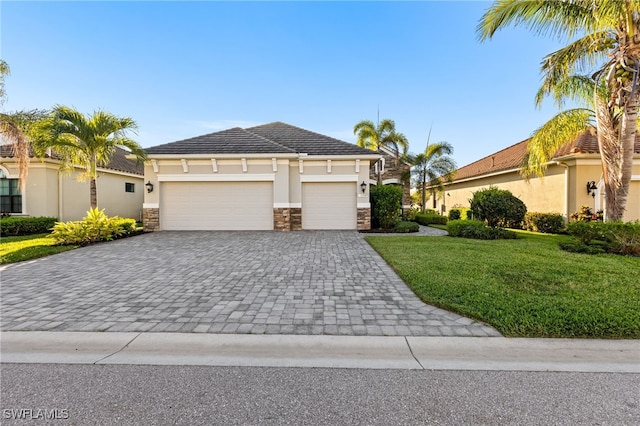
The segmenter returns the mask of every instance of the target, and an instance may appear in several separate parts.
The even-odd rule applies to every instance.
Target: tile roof
[[[300,128],[281,122],[275,122],[246,129],[251,132],[262,136],[294,150],[298,153],[306,153],[310,155],[368,155],[375,154],[371,151],[337,139]]]
[[[103,168],[112,170],[141,175],[141,177],[144,173],[144,164],[127,158],[125,157],[131,153],[128,151],[117,147],[108,165]],[[0,157],[7,158],[14,158],[14,152],[11,144],[0,145]],[[50,158],[58,161],[61,157],[53,151],[51,155],[45,155],[45,158]],[[30,157],[34,158],[33,150],[30,149]]]
[[[528,139],[520,142],[465,166],[456,171],[454,181],[460,180],[497,172],[519,168],[527,150]],[[552,158],[559,158],[568,155],[581,153],[586,154],[599,154],[597,138],[595,129],[590,129],[581,134],[572,141],[559,148],[554,154]],[[640,131],[636,136],[636,141],[634,149],[635,153],[640,154]]]
[[[280,122],[274,122],[267,124],[243,129],[239,127],[156,146],[146,149],[148,154],[254,154],[305,153],[309,155],[370,155],[376,153],[343,141]]]

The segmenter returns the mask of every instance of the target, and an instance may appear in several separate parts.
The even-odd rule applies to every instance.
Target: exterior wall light
[[[149,180],[145,185],[147,189],[147,192],[150,193],[153,191],[154,186]]]
[[[361,190],[363,194],[365,193],[366,189],[366,183],[363,181],[360,185]]]
[[[587,194],[592,196],[594,199],[596,195],[597,186],[595,182],[596,181],[588,181],[586,185],[587,189]]]

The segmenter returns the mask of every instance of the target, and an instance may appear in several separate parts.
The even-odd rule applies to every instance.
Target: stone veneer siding
[[[143,228],[145,232],[151,232],[159,230],[159,208],[143,208]]]
[[[300,208],[291,208],[290,210],[291,214],[290,219],[291,228],[289,228],[293,231],[302,230],[302,209]]]
[[[357,211],[357,230],[371,230],[371,208],[358,208]]]
[[[274,228],[275,231],[291,231],[291,208],[273,208]]]

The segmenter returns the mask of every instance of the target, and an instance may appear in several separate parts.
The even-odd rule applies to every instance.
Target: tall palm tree
[[[445,181],[451,181],[453,177],[453,173],[457,167],[455,161],[449,156],[453,154],[453,147],[447,142],[440,142],[434,144],[428,145],[423,153],[412,156],[411,163],[413,164],[412,173],[416,179],[416,187],[421,193],[421,210],[423,214],[426,209],[426,192],[427,184],[431,185],[434,191],[443,189],[443,185]]]
[[[477,29],[481,41],[492,38],[497,31],[511,25],[527,27],[539,34],[550,34],[567,41],[568,45],[546,56],[542,63],[542,85],[536,99],[538,106],[544,96],[551,95],[561,108],[566,99],[584,100],[587,95],[592,99],[586,109],[578,109],[562,112],[536,131],[529,144],[527,170],[539,174],[543,172],[554,151],[589,126],[595,124],[602,163],[602,171],[605,187],[607,220],[621,220],[625,210],[632,173],[633,157],[637,125],[639,99],[640,41],[640,0],[565,0],[496,0],[483,15]]]
[[[371,120],[363,120],[357,123],[354,127],[354,134],[358,136],[357,143],[358,146],[375,151],[379,153],[382,147],[388,147],[394,150],[396,154],[396,161],[399,161],[399,157],[407,152],[409,143],[405,135],[396,131],[394,121],[389,119],[384,119],[376,126]],[[381,183],[381,167],[378,166],[377,181],[379,186]]]
[[[126,117],[121,118],[104,111],[96,111],[91,116],[85,115],[71,108],[64,106],[55,106],[49,118],[37,126],[34,146],[37,152],[42,154],[45,149],[52,148],[62,159],[61,169],[71,171],[78,165],[85,170],[81,177],[88,179],[90,183],[90,200],[91,208],[98,207],[96,181],[98,177],[97,169],[108,164],[117,147],[126,148],[141,161],[147,157],[144,149],[136,142],[127,136],[128,132],[137,130],[137,124],[132,118]]]

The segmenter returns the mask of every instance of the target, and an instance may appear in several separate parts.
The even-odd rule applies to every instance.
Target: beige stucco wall
[[[560,166],[551,166],[544,178],[532,178],[528,182],[521,178],[517,170],[508,173],[447,185],[445,190],[446,206],[446,214],[452,207],[469,207],[473,192],[487,188],[492,185],[504,190],[508,190],[525,203],[529,212],[542,212],[565,213],[564,199],[565,187],[565,169]],[[437,210],[442,212],[442,198],[440,194],[437,198]],[[432,206],[429,202],[428,208]]]
[[[302,184],[305,179],[317,179],[321,181],[357,181],[358,194],[357,201],[360,208],[369,207],[369,195],[368,186],[364,194],[360,189],[360,182],[369,182],[369,160],[360,160],[356,171],[356,159],[326,159],[306,158],[302,160],[302,174],[300,170],[300,161],[296,158],[276,158],[276,171],[274,171],[274,158],[245,158],[247,171],[243,170],[243,162],[241,158],[231,158],[215,159],[215,169],[211,159],[186,158],[186,169],[181,159],[160,159],[150,160],[145,163],[145,175],[144,182],[150,181],[154,186],[153,192],[144,194],[144,208],[158,208],[162,197],[160,181],[195,181],[204,180],[235,181],[243,179],[251,180],[251,175],[273,175],[274,208],[293,207],[300,207],[302,202]],[[330,169],[327,161],[331,162]]]
[[[57,217],[60,221],[78,220],[85,216],[90,207],[90,193],[88,181],[78,181],[79,171],[68,174],[59,172],[59,165],[54,162],[31,161],[28,176],[23,196],[23,216],[42,216]],[[141,216],[144,186],[142,176],[133,175],[114,172],[101,172],[97,181],[98,205],[109,216],[129,217],[139,220]],[[9,178],[17,178],[17,165],[12,162],[0,163],[9,173]],[[135,187],[135,193],[125,193],[125,182],[134,183]]]
[[[517,170],[486,177],[471,179],[465,182],[455,182],[446,186],[444,198],[446,198],[446,213],[450,208],[458,206],[468,207],[473,192],[493,185],[510,191],[524,202],[529,212],[551,212],[560,213],[566,216],[577,211],[584,205],[596,210],[604,208],[604,193],[601,164],[598,156],[592,154],[571,157],[557,164],[550,165],[545,176],[541,178],[532,178],[528,182],[521,178]],[[624,217],[624,221],[640,220],[640,156],[636,156],[634,160],[633,177],[630,188],[626,211]],[[586,189],[586,183],[594,180],[599,187],[596,197],[589,195]],[[437,211],[442,211],[443,195],[439,194],[437,198]],[[432,208],[432,200],[429,199],[427,208]]]

